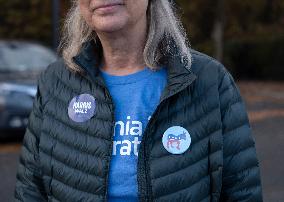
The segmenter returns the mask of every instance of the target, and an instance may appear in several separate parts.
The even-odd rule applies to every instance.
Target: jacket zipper
[[[149,134],[151,134],[152,125],[153,125],[158,112],[166,99],[168,98],[161,100],[157,106],[150,119],[147,125],[146,126],[144,133],[142,137],[141,143],[142,147],[140,150],[139,148],[138,157],[142,155],[143,161],[140,161],[144,163],[142,165],[144,173],[143,172],[144,177],[140,177],[140,181],[144,179],[145,193],[142,193],[141,198],[142,196],[142,200],[140,201],[153,201],[152,196],[151,189],[150,176],[147,164],[148,155],[146,147],[146,141],[148,138]],[[143,188],[143,183],[139,182],[141,183],[138,183],[138,187],[141,184]]]
[[[106,182],[106,188],[105,197],[105,201],[107,201],[108,189],[109,169],[112,156],[113,142],[114,137],[113,132],[114,134],[115,118],[114,113],[115,107],[113,103],[112,104],[113,108],[112,113],[112,118],[113,120],[111,130],[112,131],[111,140],[109,152],[109,159],[106,161],[108,161],[107,164]]]

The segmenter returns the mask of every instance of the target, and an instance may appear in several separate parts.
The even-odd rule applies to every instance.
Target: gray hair
[[[160,64],[160,59],[168,55],[180,56],[180,59],[185,63],[188,68],[190,68],[192,60],[190,52],[189,45],[184,28],[183,27],[179,18],[177,17],[174,4],[167,0],[149,0],[148,10],[147,11],[148,29],[147,38],[143,54],[144,60],[147,66],[152,69],[157,69]],[[73,4],[66,17],[63,28],[63,33],[59,47],[59,51],[68,67],[75,72],[81,72],[81,69],[73,62],[72,58],[80,52],[84,43],[90,40],[99,40],[95,32],[89,27],[84,19],[81,15],[77,1],[78,0],[74,0]]]

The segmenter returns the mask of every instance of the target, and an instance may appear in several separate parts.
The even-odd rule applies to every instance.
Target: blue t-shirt
[[[115,126],[112,157],[110,165],[110,169],[108,187],[108,201],[113,202],[119,202],[138,201],[137,170],[137,163],[139,147],[145,128],[152,114],[155,110],[159,102],[161,94],[166,85],[167,79],[167,73],[166,68],[162,68],[156,71],[153,71],[146,67],[144,69],[132,74],[121,76],[117,76],[111,75],[103,71],[100,72],[113,99],[115,107]]]

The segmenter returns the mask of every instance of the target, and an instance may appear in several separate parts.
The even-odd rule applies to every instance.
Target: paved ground
[[[264,200],[266,202],[284,202],[284,158],[283,160],[284,152],[284,82],[280,83],[274,82],[243,82],[238,83],[243,97],[244,97],[249,114],[252,130],[253,128],[253,134],[256,140],[256,146],[261,168]]]
[[[283,160],[284,152],[284,83],[249,82],[243,81],[238,83],[242,95],[245,100],[248,111],[252,129],[253,129],[253,134],[256,140],[256,146],[261,167],[264,201],[267,202],[284,202],[284,158]],[[15,182],[15,178],[20,148],[20,140],[0,144],[0,198],[1,202],[8,202],[12,200]]]

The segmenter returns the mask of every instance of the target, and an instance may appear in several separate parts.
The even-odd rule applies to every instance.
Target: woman
[[[173,11],[171,3],[165,0],[75,0],[65,23],[64,35],[60,46],[63,59],[49,66],[39,79],[38,89],[24,139],[19,164],[15,194],[15,200],[21,201],[151,201],[262,201],[261,186],[258,162],[255,150],[255,145],[245,107],[237,87],[230,73],[217,61],[203,54],[188,48],[183,30]]]

